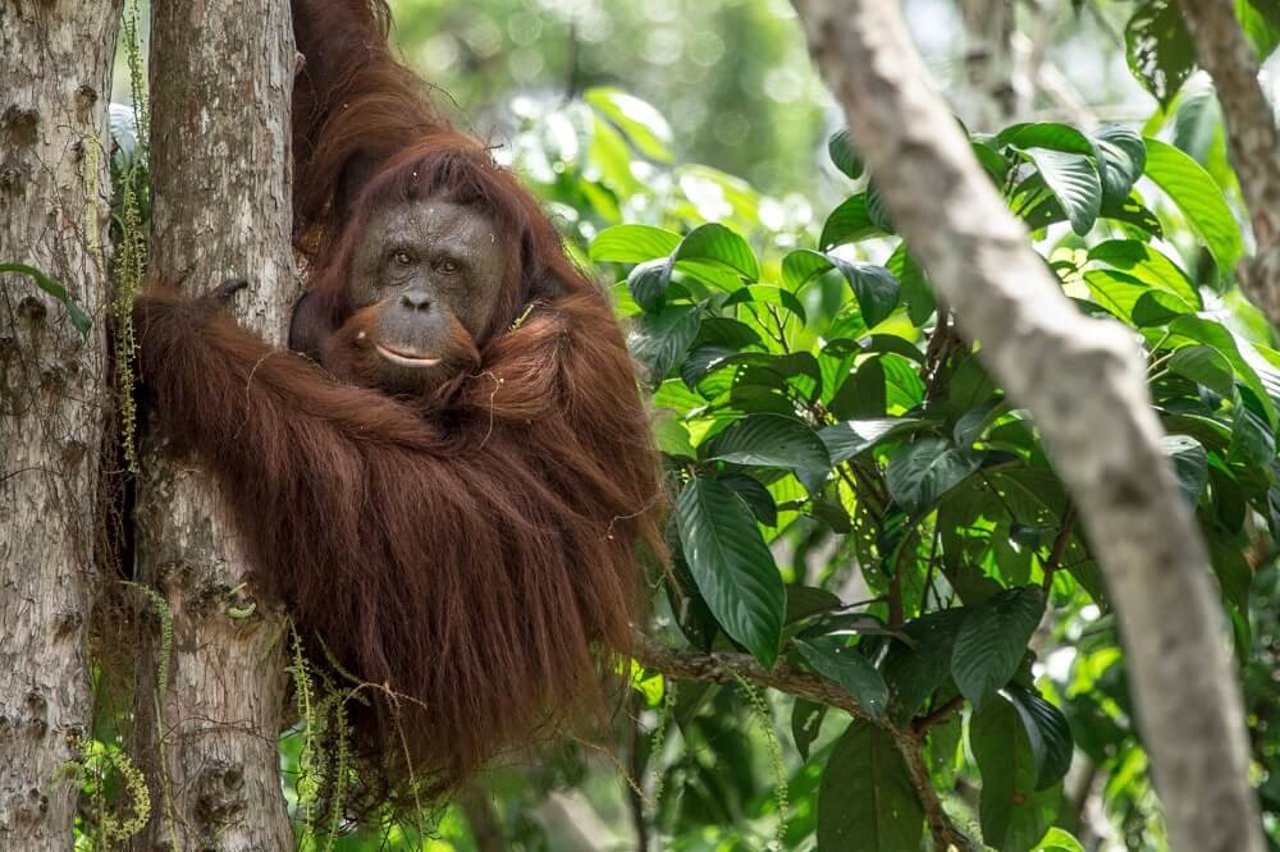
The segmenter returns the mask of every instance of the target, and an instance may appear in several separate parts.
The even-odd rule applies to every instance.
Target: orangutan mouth
[[[397,349],[375,343],[374,348],[384,359],[396,364],[413,368],[425,368],[435,366],[441,363],[442,358],[424,355],[412,349]]]

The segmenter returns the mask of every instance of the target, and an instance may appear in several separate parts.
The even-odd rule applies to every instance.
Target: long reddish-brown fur
[[[347,293],[349,258],[372,211],[400,201],[440,196],[485,212],[506,242],[507,285],[492,328],[477,341],[481,364],[424,399],[405,399],[346,383],[300,355],[272,349],[237,325],[210,300],[188,300],[160,290],[139,301],[140,371],[152,415],[178,452],[193,455],[213,474],[231,508],[263,591],[284,603],[303,632],[318,637],[340,665],[378,687],[375,711],[355,716],[360,751],[399,782],[411,775],[445,786],[467,778],[498,752],[523,745],[575,715],[599,684],[600,648],[625,651],[641,606],[643,584],[636,545],[660,552],[657,461],[624,338],[600,290],[569,262],[546,216],[510,173],[495,166],[484,147],[446,127],[423,96],[423,85],[393,59],[386,45],[386,10],[378,0],[295,0],[295,28],[306,63],[295,92],[295,235],[309,265],[308,282],[337,328],[354,310]],[[340,334],[328,351],[341,358]]]

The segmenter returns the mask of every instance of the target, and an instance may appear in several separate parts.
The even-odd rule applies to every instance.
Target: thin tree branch
[[[952,846],[959,850],[971,849],[971,843],[946,814],[923,760],[923,737],[927,729],[900,728],[886,719],[872,716],[843,688],[823,677],[799,671],[781,662],[767,669],[748,655],[735,653],[703,653],[672,650],[637,634],[634,638],[633,657],[645,668],[679,680],[690,680],[737,686],[743,680],[757,686],[769,687],[784,693],[845,711],[884,730],[894,741],[906,762],[937,848],[944,850]]]

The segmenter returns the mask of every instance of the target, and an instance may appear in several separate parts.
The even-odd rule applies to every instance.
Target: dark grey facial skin
[[[369,221],[363,240],[352,258],[350,291],[357,309],[384,302],[372,342],[393,372],[431,370],[451,354],[448,350],[455,319],[474,340],[479,338],[489,325],[503,284],[505,265],[504,249],[489,218],[474,210],[448,202],[428,199],[383,209]],[[408,384],[420,383],[423,377],[404,376]]]

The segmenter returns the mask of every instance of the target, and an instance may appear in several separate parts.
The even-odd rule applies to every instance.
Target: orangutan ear
[[[316,361],[321,363],[324,346],[334,331],[329,314],[317,292],[305,292],[294,307],[289,332],[288,344],[290,349],[300,353]]]

